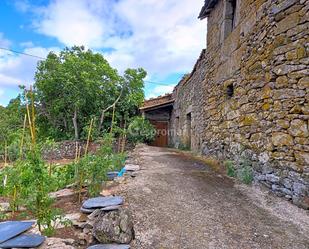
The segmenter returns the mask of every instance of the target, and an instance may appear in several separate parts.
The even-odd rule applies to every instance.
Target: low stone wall
[[[73,141],[69,140],[67,141],[63,141],[55,144],[54,148],[44,149],[42,155],[45,160],[53,160],[70,159],[74,159],[76,154],[76,141]],[[88,150],[90,153],[94,153],[100,146],[100,144],[98,143],[90,142]],[[86,141],[77,141],[79,148],[80,146],[80,152],[82,156],[85,153]]]
[[[222,160],[232,160],[236,166],[246,159],[254,170],[255,180],[264,184],[277,194],[291,200],[296,204],[309,209],[309,57],[309,0],[280,0],[276,1],[268,0],[257,1],[243,0],[239,4],[238,16],[239,22],[233,31],[223,41],[220,32],[223,7],[223,1],[219,1],[211,12],[208,21],[208,44],[206,52],[199,60],[187,82],[181,82],[174,92],[175,98],[175,108],[172,118],[173,128],[186,131],[187,124],[186,115],[191,112],[191,149],[206,155],[212,155]],[[186,140],[187,132],[175,136],[173,140]]]

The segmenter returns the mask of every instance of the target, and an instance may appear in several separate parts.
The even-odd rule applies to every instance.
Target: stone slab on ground
[[[124,168],[125,168],[126,171],[139,171],[140,170],[140,166],[135,164],[126,164]]]
[[[112,244],[97,244],[99,245],[94,245],[87,248],[88,249],[130,249],[130,245],[126,245]]]
[[[34,234],[22,234],[6,241],[0,244],[0,248],[31,248],[40,246],[45,240],[45,237],[40,235]]]
[[[73,190],[68,188],[64,189],[62,189],[58,191],[50,193],[49,196],[52,198],[58,198],[71,196],[75,194]]]
[[[102,208],[106,207],[111,206],[121,205],[123,202],[123,198],[119,196],[109,196],[105,197],[100,197],[92,198],[87,200],[83,203],[82,208],[87,209]]]
[[[4,222],[1,222],[0,225],[0,243],[2,243],[24,232],[31,228],[34,224],[34,222],[32,221],[8,221]]]
[[[90,209],[81,207],[80,210],[81,212],[85,214],[89,214],[93,213],[96,209]]]

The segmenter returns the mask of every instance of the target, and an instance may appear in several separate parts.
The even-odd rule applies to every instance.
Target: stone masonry
[[[170,143],[175,146],[185,145],[196,151],[208,156],[214,156],[221,160],[233,160],[236,166],[243,160],[248,160],[254,171],[255,179],[273,190],[277,195],[285,197],[303,208],[309,208],[309,65],[309,0],[240,0],[236,1],[226,0],[206,0],[200,16],[201,19],[208,17],[207,25],[207,49],[203,50],[191,74],[185,76],[173,91],[174,107],[171,115],[170,126],[174,132],[170,133]]]

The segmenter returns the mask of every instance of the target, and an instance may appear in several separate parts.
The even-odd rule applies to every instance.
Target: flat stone
[[[99,245],[94,245],[87,248],[88,249],[130,249],[130,245],[126,245],[112,244],[97,244]]]
[[[123,203],[123,198],[119,196],[108,196],[106,197],[98,197],[89,199],[84,202],[82,208],[87,209],[100,208],[104,208],[104,207],[120,205]]]
[[[31,226],[35,224],[35,222],[31,221],[7,221],[5,222],[1,222],[0,225],[0,243],[2,243],[24,232],[31,228]]]
[[[100,209],[103,211],[109,211],[118,210],[121,206],[122,205],[117,205],[115,206],[110,206],[102,208]]]
[[[131,164],[126,164],[128,165],[124,165],[126,166],[124,167],[126,171],[139,171],[140,170],[140,166],[139,165]]]
[[[75,194],[73,190],[71,189],[65,188],[67,189],[62,189],[58,191],[50,193],[49,196],[52,198],[58,198],[71,196]]]
[[[8,240],[0,244],[0,247],[3,248],[31,248],[40,246],[45,240],[45,237],[40,235],[34,234],[23,234]]]
[[[90,209],[82,207],[81,206],[80,211],[85,214],[90,214],[96,210],[97,209]]]

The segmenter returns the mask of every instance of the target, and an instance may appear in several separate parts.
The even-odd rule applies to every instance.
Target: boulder
[[[113,243],[128,244],[134,239],[133,221],[131,213],[126,209],[121,208],[121,209],[113,211],[107,212],[101,211],[97,217],[94,224],[93,229],[93,236],[101,243]]]

